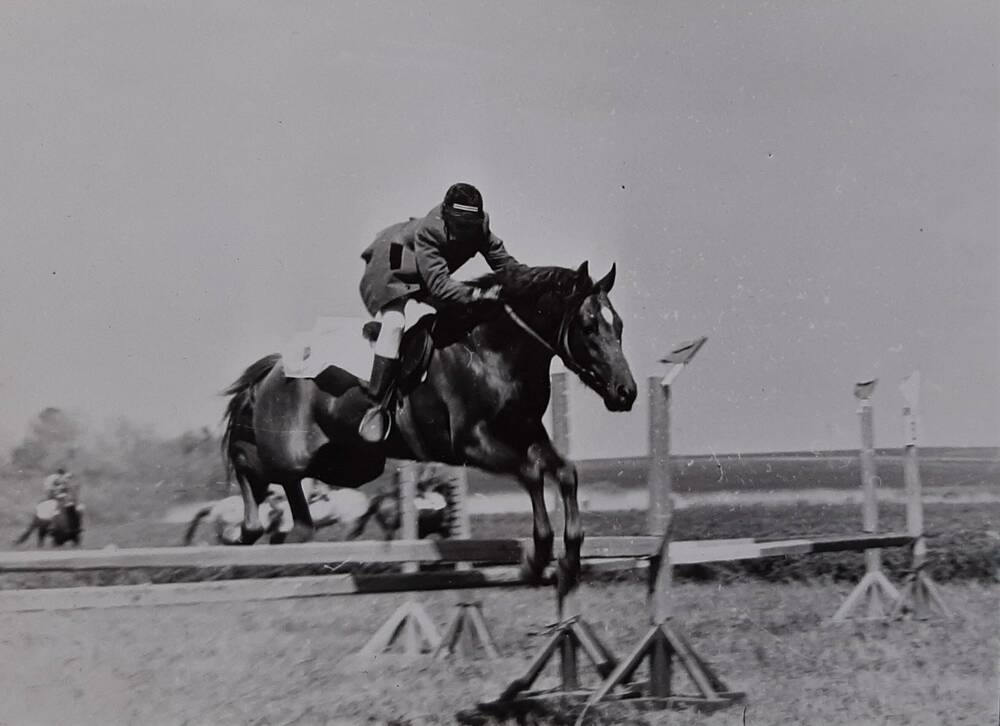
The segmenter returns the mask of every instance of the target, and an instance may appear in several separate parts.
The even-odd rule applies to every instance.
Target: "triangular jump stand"
[[[937,586],[931,578],[922,569],[907,575],[903,584],[901,593],[892,610],[891,617],[895,618],[901,617],[906,613],[911,613],[914,618],[922,620],[937,614],[948,619],[954,614],[944,601]]]
[[[455,614],[445,630],[444,635],[433,653],[434,659],[443,659],[462,651],[469,656],[480,650],[490,659],[499,658],[499,653],[482,612],[481,603],[473,601],[462,601],[457,604]]]
[[[833,621],[843,621],[850,618],[859,606],[863,606],[866,620],[881,620],[887,618],[889,614],[888,610],[900,599],[900,592],[891,583],[876,564],[876,569],[871,569],[871,560],[869,560],[869,569],[838,609],[832,617]]]
[[[424,653],[436,651],[441,643],[441,636],[422,604],[413,600],[408,600],[396,610],[372,636],[363,648],[359,651],[360,655],[372,657],[384,653],[390,649],[400,635],[404,636],[404,654],[415,656]]]
[[[744,700],[745,693],[731,691],[712,669],[696,653],[669,618],[650,628],[633,651],[627,656],[588,699],[585,710],[612,696],[615,688],[624,687],[627,693],[621,695],[629,699],[628,703],[655,709],[674,708],[692,708],[705,712],[711,712]],[[675,694],[672,689],[673,661],[675,656],[687,673],[699,693],[690,695]],[[643,661],[648,659],[650,679],[645,685],[631,681]],[[645,690],[645,696],[635,696],[636,689]]]
[[[544,645],[532,661],[524,675],[510,683],[496,701],[478,704],[478,713],[500,718],[521,717],[529,713],[538,715],[575,708],[591,693],[580,688],[579,655],[581,649],[591,662],[600,678],[606,678],[616,667],[617,661],[583,618],[578,615],[564,620],[553,626]],[[529,690],[558,652],[559,658],[560,686],[556,688],[544,690]]]

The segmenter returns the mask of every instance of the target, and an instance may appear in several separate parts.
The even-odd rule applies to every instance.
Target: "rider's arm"
[[[417,230],[414,239],[414,249],[418,269],[431,298],[431,302],[440,302],[454,304],[468,304],[474,300],[472,288],[452,278],[446,261],[439,251],[440,242],[430,228],[424,227]]]
[[[498,270],[516,267],[523,267],[522,263],[520,263],[511,255],[506,250],[502,240],[491,232],[486,246],[481,253],[492,270]]]

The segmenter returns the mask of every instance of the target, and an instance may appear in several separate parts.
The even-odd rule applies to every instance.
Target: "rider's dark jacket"
[[[497,270],[519,264],[506,250],[502,241],[490,231],[488,214],[484,216],[482,233],[469,237],[457,237],[446,227],[442,213],[442,205],[438,205],[425,216],[393,225],[381,231],[373,242],[362,254],[366,266],[360,285],[361,296],[370,314],[374,315],[389,303],[402,297],[411,297],[435,306],[470,303],[472,299],[469,286],[452,279],[451,275],[477,253],[482,255],[492,270]]]

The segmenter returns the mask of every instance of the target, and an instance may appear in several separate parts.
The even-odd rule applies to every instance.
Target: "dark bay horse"
[[[393,428],[385,443],[366,444],[357,434],[359,420],[370,404],[359,379],[342,372],[325,384],[322,380],[285,378],[277,354],[257,360],[224,393],[231,396],[227,409],[223,450],[241,488],[245,503],[243,543],[251,543],[261,534],[257,508],[272,481],[285,487],[295,524],[289,540],[309,540],[314,532],[300,482],[303,477],[313,477],[341,487],[356,487],[382,474],[387,458],[412,459],[470,466],[517,477],[532,500],[534,545],[524,563],[525,576],[537,582],[552,556],[553,532],[545,506],[543,487],[546,475],[558,483],[564,507],[566,557],[559,562],[559,589],[566,593],[577,582],[583,532],[577,505],[577,468],[555,449],[541,421],[550,399],[549,368],[554,355],[602,398],[608,411],[630,411],[638,390],[621,347],[622,321],[608,298],[615,279],[615,266],[601,280],[594,282],[585,263],[575,270],[558,267],[521,267],[486,275],[470,283],[484,289],[500,284],[502,302],[476,305],[474,319],[455,324],[464,314],[439,313],[426,375],[409,387],[401,383]]]
[[[37,533],[37,545],[42,548],[47,537],[51,537],[54,546],[61,546],[70,541],[76,546],[80,546],[81,536],[83,531],[81,515],[77,506],[67,506],[64,497],[46,500],[37,506],[29,526],[15,539],[14,544],[22,544],[30,537],[33,531]]]

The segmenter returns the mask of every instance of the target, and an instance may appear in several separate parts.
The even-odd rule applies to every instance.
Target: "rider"
[[[56,499],[64,493],[64,482],[68,472],[60,466],[55,473],[51,474],[44,479],[43,488],[46,499]]]
[[[64,467],[59,467],[54,474],[51,474],[45,478],[43,485],[45,496],[45,501],[60,503],[69,511],[78,515],[83,511],[79,499],[79,485],[74,478],[72,473],[66,471]]]
[[[361,255],[366,265],[360,285],[361,295],[368,312],[381,320],[381,327],[375,346],[373,368],[367,392],[373,403],[360,422],[359,433],[364,440],[374,443],[384,440],[389,431],[388,404],[399,367],[398,355],[405,322],[404,310],[407,300],[416,299],[436,307],[470,304],[480,300],[496,300],[499,296],[499,286],[484,290],[454,280],[450,275],[477,253],[482,255],[493,271],[521,265],[506,250],[502,241],[491,232],[488,215],[484,211],[482,195],[473,185],[458,182],[448,189],[442,203],[436,206],[423,218],[412,218],[384,229]]]

